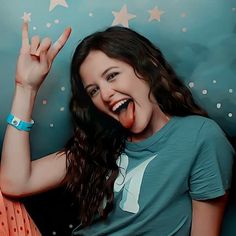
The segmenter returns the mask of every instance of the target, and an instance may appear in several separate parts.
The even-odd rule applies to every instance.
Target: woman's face
[[[79,72],[82,79],[82,82],[86,91],[91,98],[94,104],[98,109],[112,117],[121,123],[122,125],[130,130],[139,141],[151,135],[155,132],[167,122],[167,119],[160,109],[152,94],[149,100],[149,86],[147,82],[137,77],[132,67],[128,64],[119,60],[110,57],[98,50],[90,52],[81,66]]]

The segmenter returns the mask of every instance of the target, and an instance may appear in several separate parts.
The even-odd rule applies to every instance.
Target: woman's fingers
[[[31,40],[30,53],[32,55],[36,55],[36,53],[40,43],[40,39],[38,35],[34,35],[36,36],[33,36]]]
[[[30,47],[29,43],[28,28],[28,23],[26,22],[24,22],[22,28],[22,46],[21,51],[24,52],[28,51],[29,47]]]
[[[47,56],[47,52],[51,45],[51,39],[49,38],[44,38],[38,50],[37,51],[36,55],[39,55],[40,59],[40,62],[47,63],[43,65],[47,65],[47,68],[44,69],[48,70],[50,67],[51,61],[49,61]],[[49,71],[45,71],[46,73]]]
[[[22,46],[29,46],[29,42],[28,31],[28,23],[26,22],[24,22],[22,28]]]
[[[35,54],[37,56],[39,56],[42,51],[46,52],[50,47],[51,45],[51,39],[49,38],[44,38],[40,44],[40,45],[37,50]]]
[[[58,39],[52,46],[50,38],[44,38],[40,43],[40,39],[39,36],[33,36],[31,40],[31,44],[29,41],[28,28],[28,23],[24,21],[22,28],[22,44],[21,53],[25,54],[29,53],[32,56],[40,57],[41,52],[43,52],[43,56],[42,60],[46,56],[47,56],[47,60],[51,63],[56,56],[65,44],[67,41],[69,37],[71,32],[71,28],[70,27],[66,28],[59,38]]]
[[[67,28],[66,28],[62,34],[58,39],[52,46],[49,50],[48,52],[48,56],[49,60],[51,60],[52,61],[56,56],[65,44],[67,41],[69,37],[71,32],[71,28],[69,27]]]

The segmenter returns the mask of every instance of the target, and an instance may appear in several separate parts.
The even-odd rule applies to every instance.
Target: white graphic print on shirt
[[[120,172],[114,184],[114,191],[117,192],[121,191],[123,189],[122,199],[119,205],[122,210],[132,213],[137,213],[139,210],[139,203],[138,203],[140,192],[143,177],[145,170],[148,165],[157,155],[155,155],[149,158],[133,169],[126,173],[127,167],[128,169],[129,160],[127,155],[126,154],[122,154],[117,161],[118,166],[120,166]]]

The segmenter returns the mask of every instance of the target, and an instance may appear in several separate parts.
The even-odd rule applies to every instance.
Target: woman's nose
[[[115,91],[114,91],[110,85],[103,85],[105,86],[100,87],[100,93],[103,100],[104,101],[109,102],[111,98],[114,94]]]

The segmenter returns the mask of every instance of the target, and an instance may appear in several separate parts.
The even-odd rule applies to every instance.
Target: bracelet
[[[31,122],[27,122],[22,120],[18,118],[12,114],[9,114],[7,118],[7,123],[11,125],[17,129],[21,131],[30,131],[33,125],[34,125],[34,121],[32,119]]]

